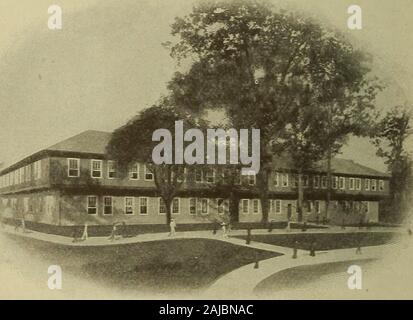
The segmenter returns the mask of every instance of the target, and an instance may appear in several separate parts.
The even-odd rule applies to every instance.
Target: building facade
[[[3,218],[20,219],[37,223],[59,226],[94,225],[109,225],[115,222],[124,222],[131,225],[147,225],[166,224],[166,209],[156,190],[153,175],[144,163],[131,164],[127,170],[121,170],[115,161],[108,159],[105,154],[106,146],[110,139],[110,133],[95,131],[87,131],[32,155],[5,169],[0,172],[0,182],[1,210]],[[385,174],[358,164],[350,160],[333,159],[332,164],[333,171],[331,197],[328,213],[326,209],[327,177],[321,163],[319,169],[303,175],[304,195],[304,220],[317,222],[325,219],[332,223],[358,223],[362,221],[377,222],[379,218],[379,201],[389,195],[389,176]],[[172,214],[178,224],[201,224],[218,220],[228,212],[228,200],[214,190],[213,186],[218,176],[213,168],[206,172],[201,169],[195,173],[195,178],[191,185],[184,183],[172,205]],[[269,204],[269,220],[275,221],[297,220],[297,194],[296,175],[285,160],[275,159],[269,182],[270,197]],[[239,182],[237,198],[239,210],[236,220],[241,223],[261,221],[261,204],[259,199],[255,176],[243,176]]]

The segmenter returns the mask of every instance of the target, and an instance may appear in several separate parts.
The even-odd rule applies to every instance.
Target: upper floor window
[[[355,189],[357,190],[361,190],[361,180],[360,178],[356,178],[355,181]]]
[[[283,173],[282,176],[282,186],[284,187],[288,187],[288,173]]]
[[[67,158],[68,166],[68,177],[79,177],[80,171],[80,167],[79,162],[80,164],[80,159],[76,159],[70,158],[68,160]]]
[[[91,160],[91,177],[94,178],[102,178],[102,160]]]
[[[384,180],[379,180],[379,191],[384,191]]]
[[[108,173],[108,177],[109,179],[113,179],[116,178],[116,162],[114,161],[108,161],[108,169],[107,167]]]
[[[279,187],[279,172],[274,172],[273,177],[273,183],[275,187]]]
[[[350,178],[349,181],[349,190],[354,190],[355,188],[355,180],[354,178]]]
[[[365,179],[364,185],[365,183],[365,190],[368,191],[370,190],[371,182],[371,180],[369,179]]]
[[[35,180],[40,179],[41,179],[42,171],[41,164],[41,160],[39,160],[35,162],[34,163],[33,169],[34,173],[33,171],[34,178]]]
[[[214,183],[215,181],[215,172],[213,168],[208,168],[206,174],[206,182],[210,183]]]
[[[256,175],[254,174],[249,174],[247,175],[248,183],[251,187],[252,186],[256,184]]]
[[[327,189],[327,176],[322,176],[321,179],[321,187],[325,189],[326,187]]]
[[[87,199],[87,210],[88,214],[94,215],[97,214],[98,207],[98,203],[97,198],[96,196],[88,196]]]
[[[332,187],[333,189],[337,189],[338,187],[338,178],[337,176],[333,176],[332,179]]]
[[[345,178],[343,177],[339,177],[339,189],[344,190],[345,188]]]
[[[377,189],[377,180],[373,179],[371,181],[371,191],[376,191]]]
[[[197,183],[201,183],[203,180],[203,173],[202,169],[197,169],[197,167],[194,171],[195,178],[195,182]]]
[[[314,188],[319,188],[320,186],[320,176],[314,176],[313,179],[313,184]]]
[[[129,166],[129,179],[134,180],[138,180],[139,178],[139,163],[134,163]]]
[[[152,172],[150,170],[146,164],[145,167],[145,179],[146,181],[150,181],[154,180],[154,176]]]

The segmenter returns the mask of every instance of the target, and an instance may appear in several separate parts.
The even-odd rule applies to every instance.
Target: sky
[[[170,26],[176,16],[180,16],[189,13],[195,1],[124,0],[120,1],[78,0],[1,0],[0,8],[0,159],[6,166],[26,156],[85,130],[111,131],[123,124],[142,109],[156,102],[165,90],[166,83],[178,67],[161,43],[171,40]],[[374,56],[374,72],[386,82],[388,88],[378,98],[377,105],[379,109],[413,100],[412,88],[413,84],[413,19],[413,2],[409,0],[365,0],[361,1],[333,0],[273,0],[277,6],[291,10],[300,10],[330,24],[347,34],[356,46],[367,50]],[[374,147],[365,139],[352,138],[344,148],[341,157],[348,158],[381,171],[386,170],[382,160],[376,157]],[[347,7],[352,4],[359,4],[363,11],[363,29],[354,31],[347,30]],[[63,12],[63,30],[49,30],[47,26],[48,15],[47,8],[53,4],[61,5]]]

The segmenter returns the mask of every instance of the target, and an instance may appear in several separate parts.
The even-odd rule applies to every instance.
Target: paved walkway
[[[246,265],[224,275],[209,287],[204,294],[205,298],[212,297],[215,299],[242,299],[246,297],[254,297],[253,291],[258,284],[265,279],[278,272],[288,269],[300,266],[314,265],[326,263],[353,261],[358,261],[368,259],[377,259],[381,258],[385,249],[398,246],[393,244],[387,245],[367,247],[362,247],[362,254],[356,254],[356,248],[324,251],[317,251],[315,257],[311,257],[308,251],[298,250],[298,255],[297,259],[292,259],[292,250],[289,248],[289,254],[265,260],[259,262],[259,269],[254,268],[254,263]]]

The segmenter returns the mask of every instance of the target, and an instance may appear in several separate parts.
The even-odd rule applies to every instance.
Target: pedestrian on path
[[[116,239],[117,225],[117,223],[114,223],[112,227],[112,229],[110,237],[109,236],[108,240],[113,241]]]
[[[310,256],[315,257],[316,253],[315,255],[316,241],[313,241],[310,246]]]
[[[286,228],[286,232],[290,232],[291,230],[291,221],[292,220],[288,219]]]
[[[176,223],[174,219],[171,219],[170,224],[170,231],[169,236],[175,236],[176,230],[175,231],[176,227]]]
[[[88,239],[88,225],[89,224],[85,223],[82,236],[81,237],[81,241],[84,241]]]
[[[292,258],[295,259],[297,258],[298,248],[299,242],[297,241],[295,241],[293,247],[293,254]]]
[[[228,238],[227,230],[227,226],[225,222],[222,222],[221,227],[222,225],[223,236],[224,238]]]

